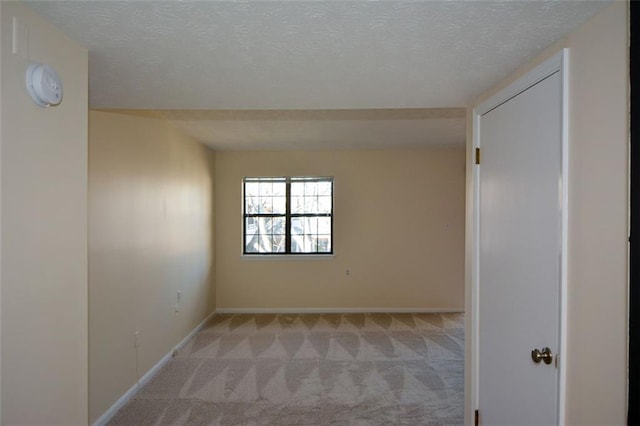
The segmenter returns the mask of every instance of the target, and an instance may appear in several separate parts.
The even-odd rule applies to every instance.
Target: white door
[[[562,228],[562,80],[559,70],[479,117],[479,141],[482,162],[479,166],[478,297],[478,406],[481,425],[554,425],[558,423],[558,371],[555,355],[559,352]],[[534,362],[531,351],[550,348],[551,354]]]

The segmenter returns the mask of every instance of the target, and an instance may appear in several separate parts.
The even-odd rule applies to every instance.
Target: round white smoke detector
[[[55,106],[61,103],[63,95],[63,88],[61,79],[55,70],[48,65],[38,64],[30,64],[26,73],[26,85],[29,93],[36,104],[42,107],[46,107]]]

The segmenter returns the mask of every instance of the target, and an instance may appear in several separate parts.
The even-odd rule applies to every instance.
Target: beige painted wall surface
[[[572,425],[609,425],[626,423],[627,355],[628,312],[627,303],[628,279],[627,249],[628,179],[628,46],[627,2],[616,2],[499,85],[476,101],[477,105],[564,47],[569,47],[569,204],[568,309],[567,352],[564,356],[567,373],[566,423]],[[470,290],[470,258],[468,254],[466,280]],[[472,134],[468,131],[468,158],[471,158]],[[467,235],[472,236],[471,216],[467,215]],[[471,413],[468,390],[466,415]],[[470,301],[467,297],[467,313],[471,312]],[[469,238],[466,252],[470,253]],[[471,359],[467,351],[467,362]]]
[[[214,155],[209,149],[178,133],[165,122],[155,118],[112,112],[90,111],[89,128],[89,356],[90,420],[95,421],[130,388],[214,309],[215,299],[213,268],[213,201]],[[134,347],[134,334],[140,332],[138,356]],[[182,291],[179,312],[174,312],[178,291]]]
[[[571,424],[624,424],[626,420],[627,340],[628,326],[627,292],[628,204],[627,193],[628,171],[628,58],[627,3],[621,1],[611,6],[579,31],[570,36],[567,45],[570,49],[570,89],[569,269],[567,391],[567,421]],[[595,335],[599,347],[608,349],[604,351],[593,350]]]
[[[2,425],[79,425],[87,423],[87,103],[87,51],[67,38],[20,3],[0,2],[2,42],[1,109],[1,172],[2,330]],[[51,64],[57,70],[64,82],[64,98],[61,106],[45,109],[34,105],[25,88],[25,73],[29,60]],[[12,17],[17,17],[28,33],[28,51],[12,54]]]
[[[2,128],[2,116],[1,112],[2,98],[2,54],[4,50],[3,39],[3,32],[0,27],[0,235],[2,228],[2,190],[1,186],[2,166],[2,139],[3,135]],[[1,236],[0,239],[0,320],[2,317],[2,251]],[[0,401],[2,400],[2,350],[2,328],[0,324]],[[0,403],[0,424],[2,420],[2,404]],[[2,12],[3,8],[0,5],[0,24],[2,21]]]
[[[216,156],[216,263],[217,309],[260,308],[430,308],[463,309],[464,222],[464,148],[403,151],[257,152],[218,152]],[[244,176],[306,176],[334,176],[334,237],[335,257],[326,259],[249,259],[241,257],[242,221],[241,181]],[[346,277],[346,269],[352,274]]]

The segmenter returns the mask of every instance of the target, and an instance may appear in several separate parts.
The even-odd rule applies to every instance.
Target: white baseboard
[[[164,366],[173,356],[174,351],[178,351],[184,347],[188,341],[194,337],[204,326],[207,322],[217,311],[213,311],[200,323],[183,339],[154,365],[144,376],[118,399],[104,414],[93,423],[93,426],[104,426],[116,413],[127,402]]]
[[[402,313],[464,313],[464,308],[217,308],[215,314],[289,314],[312,313]]]

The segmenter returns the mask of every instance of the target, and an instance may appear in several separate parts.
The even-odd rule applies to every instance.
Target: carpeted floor
[[[113,418],[109,425],[451,425],[463,423],[463,377],[464,343],[463,314],[378,314],[218,315],[193,339],[131,400]]]

